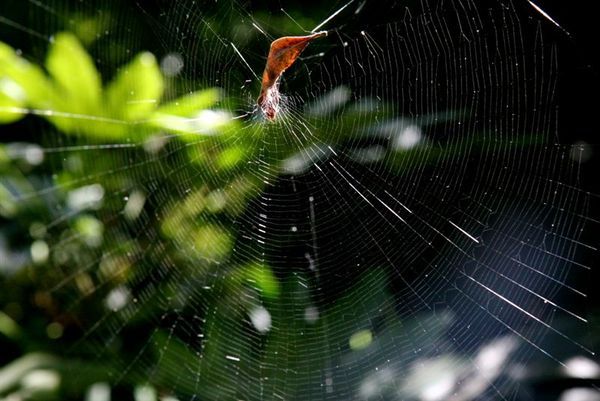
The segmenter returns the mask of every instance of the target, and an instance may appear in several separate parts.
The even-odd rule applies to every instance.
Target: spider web
[[[52,219],[43,222],[53,266],[47,275],[49,292],[77,320],[79,341],[68,353],[89,355],[107,370],[110,384],[149,383],[165,399],[396,399],[434,400],[511,399],[524,396],[516,385],[529,379],[526,367],[545,359],[558,369],[574,354],[592,358],[594,353],[575,333],[588,324],[580,308],[587,295],[579,278],[590,270],[584,257],[597,249],[580,239],[584,229],[595,229],[597,222],[588,213],[591,195],[578,187],[579,165],[573,146],[561,143],[557,91],[560,56],[558,41],[569,34],[552,17],[532,2],[477,1],[353,1],[332,5],[329,14],[314,17],[318,24],[306,26],[297,9],[278,4],[265,14],[242,2],[201,2],[180,0],[170,3],[139,3],[133,7],[146,31],[165,53],[158,55],[164,74],[174,76],[165,100],[204,88],[219,87],[223,101],[184,123],[199,127],[190,134],[175,134],[156,129],[148,138],[129,134],[124,141],[97,143],[84,136],[60,136],[40,122],[39,148],[52,171],[62,171],[65,165],[76,165],[77,175],[53,177],[17,199],[45,198],[56,207]],[[119,38],[132,57],[141,39],[126,19],[126,4],[40,2],[29,0],[33,17],[19,22],[0,17],[0,22],[30,36],[35,48],[46,49],[60,24],[58,15],[103,14],[113,22],[104,39]],[[324,29],[329,35],[312,43],[281,80],[282,112],[274,122],[266,122],[255,105],[269,42],[281,36],[304,33]],[[99,238],[64,229],[82,213],[103,227]],[[106,80],[123,49],[92,54]],[[250,149],[235,169],[211,155]],[[201,125],[214,119],[236,124],[215,134]],[[83,240],[91,250],[73,260],[74,244]],[[30,114],[44,115],[46,110],[29,109]],[[256,53],[256,42],[263,43],[264,52]],[[74,114],[64,118],[94,119]]]

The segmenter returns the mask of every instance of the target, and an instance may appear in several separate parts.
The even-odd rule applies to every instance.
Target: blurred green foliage
[[[246,386],[256,395],[277,384],[277,377],[287,370],[303,369],[286,393],[301,395],[303,382],[317,380],[328,354],[317,357],[288,350],[289,344],[310,343],[321,349],[332,346],[326,322],[340,317],[353,300],[341,301],[316,322],[309,319],[300,328],[294,316],[302,316],[314,301],[298,280],[282,284],[260,257],[240,262],[231,257],[237,234],[234,222],[265,186],[246,162],[261,158],[284,161],[274,171],[285,168],[287,159],[297,157],[296,169],[313,162],[301,149],[331,138],[316,127],[301,143],[286,137],[286,121],[283,125],[245,124],[218,105],[224,101],[221,89],[208,88],[165,101],[165,80],[154,56],[144,51],[120,68],[113,79],[105,86],[93,60],[74,35],[66,32],[53,36],[42,68],[5,43],[0,43],[0,122],[14,123],[31,114],[46,119],[55,129],[43,128],[42,145],[19,142],[0,146],[0,211],[3,221],[1,244],[4,293],[0,297],[6,311],[0,315],[1,340],[19,357],[0,370],[0,394],[30,399],[78,399],[104,382],[133,387],[147,397],[146,381],[168,393],[176,381],[176,394],[212,399],[232,398]],[[141,347],[124,347],[128,335],[94,326],[100,315],[121,326],[120,310],[126,311],[128,331],[154,323],[165,310],[164,300],[185,297],[189,282],[203,282],[210,276],[223,277],[215,282],[199,314],[209,314],[198,328],[203,338],[218,339],[202,345],[202,358],[192,344],[176,337],[167,327],[150,330]],[[247,318],[266,304],[279,329],[268,336],[263,356],[256,356],[256,340],[247,334]],[[367,315],[351,341],[335,347],[362,350],[372,341]],[[267,367],[261,375],[273,377],[273,382],[238,382],[240,372],[254,377],[257,362]],[[186,183],[174,171],[189,163],[205,172]],[[150,377],[131,367],[140,356],[142,352],[148,366],[157,366]],[[150,276],[174,274],[175,279],[156,280],[150,293],[140,284]],[[345,115],[338,140],[344,140],[355,116]],[[227,369],[227,356],[234,353],[239,363],[236,369]],[[362,292],[376,284],[366,277],[355,291]],[[111,149],[122,153],[120,145],[132,147],[122,156],[111,156]],[[98,342],[96,330],[113,339],[107,343]],[[356,109],[363,117],[380,111]],[[271,141],[257,141],[260,135],[270,135]],[[180,368],[193,369],[193,374],[183,375]],[[90,159],[86,149],[94,150],[96,157]],[[92,337],[84,342],[72,342],[81,337]]]
[[[0,74],[2,81],[0,118],[6,123],[15,121],[30,113],[44,116],[63,133],[77,135],[91,142],[131,139],[142,140],[149,125],[183,133],[196,133],[192,115],[200,110],[208,109],[217,103],[220,97],[219,90],[213,89],[192,93],[164,104],[160,104],[165,86],[164,79],[154,56],[147,52],[139,54],[128,64],[120,69],[116,77],[103,88],[100,76],[91,57],[73,35],[68,33],[59,33],[54,38],[49,49],[45,65],[48,75],[39,67],[29,62],[7,44],[0,42]],[[208,130],[218,128],[205,123],[201,128]]]
[[[5,347],[20,349],[23,356],[0,370],[0,393],[28,399],[82,397],[82,391],[94,383],[110,380],[110,375],[119,368],[115,356],[123,352],[117,348],[99,361],[85,361],[92,350],[86,345],[69,354],[68,360],[30,351],[57,352],[86,331],[95,317],[104,315],[104,300],[147,274],[142,268],[148,246],[180,249],[182,259],[189,256],[187,249],[195,249],[196,262],[187,261],[181,265],[193,267],[189,274],[209,274],[195,263],[212,266],[230,255],[234,232],[225,225],[202,216],[206,214],[235,216],[243,211],[245,198],[257,184],[255,179],[246,179],[244,169],[235,170],[251,148],[243,140],[231,145],[227,138],[238,131],[240,125],[225,111],[211,110],[222,98],[221,90],[209,88],[163,103],[165,83],[155,57],[147,51],[136,56],[105,86],[91,57],[73,34],[65,32],[54,36],[48,50],[44,69],[32,63],[7,44],[0,42],[0,123],[13,123],[31,114],[45,118],[56,128],[55,137],[41,143],[61,143],[57,136],[66,135],[91,148],[106,143],[115,148],[133,141],[137,146],[133,151],[141,161],[139,171],[134,165],[121,168],[119,158],[109,156],[90,161],[71,144],[55,160],[38,145],[17,143],[0,146],[0,212],[3,222],[0,244],[0,266],[3,270],[2,287],[8,289],[0,298],[8,313],[0,313],[0,329]],[[211,184],[205,183],[179,199],[166,197],[167,204],[151,207],[163,217],[145,227],[151,231],[163,233],[164,238],[146,238],[130,233],[134,228],[114,221],[116,215],[133,224],[143,215],[148,194],[145,187],[149,180],[168,180],[169,172],[139,175],[152,161],[165,144],[160,137],[150,138],[159,131],[170,132],[181,142],[197,146],[188,152],[189,160],[207,168],[214,165],[219,173]],[[234,307],[238,293],[249,280],[267,298],[276,298],[280,295],[279,285],[267,266],[253,263],[247,267],[240,266],[227,284],[230,299],[218,300]],[[143,304],[151,310],[138,324],[153,316],[160,308],[149,300]],[[130,202],[123,202],[122,191],[131,191]],[[170,190],[177,194],[182,188],[175,182]],[[54,286],[67,287],[61,292],[51,291]],[[178,257],[165,251],[160,258]],[[138,383],[128,375],[123,383]],[[57,161],[62,167],[49,167]],[[22,243],[23,234],[31,239]],[[141,266],[131,265],[136,258]]]

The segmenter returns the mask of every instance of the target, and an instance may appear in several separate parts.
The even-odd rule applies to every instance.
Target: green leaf
[[[191,233],[193,248],[198,255],[204,259],[216,261],[220,261],[225,259],[231,251],[232,245],[232,240],[229,232],[215,225],[206,225],[198,228]]]
[[[237,166],[241,162],[243,161],[246,155],[244,147],[234,145],[223,150],[219,155],[217,161],[218,166],[223,169],[229,169]]]
[[[131,121],[147,118],[151,112],[155,110],[156,106],[162,95],[164,88],[163,78],[155,57],[150,53],[146,52],[138,55],[132,62],[121,69],[117,76],[109,85],[106,91],[106,99],[112,116]]]
[[[69,33],[61,33],[56,35],[50,47],[45,66],[54,80],[59,92],[68,99],[69,112],[87,114],[98,114],[101,97],[101,79],[92,59],[82,46],[75,36]]]
[[[7,314],[1,311],[0,312],[0,334],[11,340],[16,341],[20,339],[22,335],[22,330],[20,326]]]
[[[53,87],[43,72],[42,69],[30,63],[19,55],[13,48],[4,43],[0,42],[0,77],[3,79],[9,79],[17,85],[24,91],[26,103],[31,107],[43,110],[55,110],[56,103],[59,103],[59,98],[55,92]]]
[[[0,123],[10,123],[20,119],[27,113],[24,109],[25,104],[25,94],[22,88],[12,80],[8,78],[0,78]]]
[[[221,97],[221,91],[217,88],[211,88],[205,90],[194,92],[167,103],[158,108],[151,119],[151,125],[160,128],[175,132],[182,133],[198,134],[206,130],[217,129],[229,122],[230,118],[221,119],[217,118],[211,119],[206,118],[207,115],[219,117],[224,115],[208,110],[203,115],[202,111],[207,109],[217,103]],[[184,137],[194,141],[197,140],[196,136]]]
[[[221,91],[217,88],[211,88],[205,90],[194,92],[164,104],[156,110],[156,114],[161,114],[185,117],[188,117],[193,115],[204,109],[211,107],[219,101],[221,97]]]
[[[235,125],[235,120],[233,120],[231,114],[225,111],[221,110],[204,109],[189,117],[184,117],[172,115],[155,113],[149,121],[150,125],[154,127],[158,127],[170,131],[189,135],[182,135],[179,139],[195,142],[197,142],[199,136],[212,136],[233,131],[231,130]]]
[[[260,290],[264,297],[273,299],[279,297],[280,293],[280,286],[279,282],[269,267],[261,264],[253,264],[244,269],[242,277],[254,287]]]
[[[368,347],[372,343],[373,339],[373,334],[371,330],[367,329],[363,329],[356,332],[350,336],[349,341],[349,345],[352,350],[361,350]]]

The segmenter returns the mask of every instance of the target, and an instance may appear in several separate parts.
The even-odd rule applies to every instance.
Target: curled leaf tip
[[[327,35],[327,31],[321,31],[305,36],[287,36],[279,38],[271,43],[270,49],[262,78],[261,91],[257,102],[259,107],[268,120],[274,120],[279,109],[279,103],[280,97],[278,89],[278,83],[281,76],[296,60],[309,43],[313,40]]]

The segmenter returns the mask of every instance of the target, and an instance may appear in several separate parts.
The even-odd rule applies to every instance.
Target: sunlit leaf
[[[269,267],[265,265],[258,264],[254,264],[247,267],[243,270],[243,276],[244,280],[260,291],[262,295],[268,298],[277,298],[280,294],[280,286],[279,282]]]
[[[71,33],[61,33],[56,35],[49,49],[46,62],[46,68],[53,79],[60,92],[69,98],[69,107],[72,108],[71,112],[92,113],[96,112],[100,103],[101,91],[101,79],[91,57]]]
[[[217,87],[204,90],[192,93],[174,100],[159,107],[151,119],[151,125],[175,132],[205,135],[216,133],[214,131],[230,121],[231,117],[211,110],[205,110],[214,105],[220,100],[221,92]],[[198,140],[193,137],[182,137],[183,139]]]
[[[219,157],[217,162],[220,168],[232,168],[236,166],[243,160],[245,155],[245,149],[239,146],[231,146],[220,153]]]
[[[0,123],[10,123],[21,119],[26,113],[24,109],[24,92],[22,90],[14,81],[5,78],[0,80]],[[18,96],[20,90],[23,96]],[[13,87],[12,91],[10,87]]]
[[[150,112],[154,110],[162,95],[164,87],[163,79],[155,57],[150,53],[146,52],[139,55],[130,63],[121,69],[117,76],[108,86],[106,92],[106,99],[112,115],[116,117],[128,120],[134,120],[146,118]]]
[[[171,131],[188,134],[180,137],[183,139],[194,142],[198,142],[198,136],[210,136],[219,134],[225,131],[233,123],[232,116],[229,112],[221,110],[204,109],[188,117],[183,117],[166,114],[155,114],[151,121],[151,125]]]
[[[211,107],[219,101],[221,96],[221,91],[217,88],[211,88],[205,90],[194,92],[167,103],[161,106],[156,110],[157,114],[171,115],[185,117],[191,116],[204,109]]]
[[[364,329],[356,332],[351,335],[349,339],[349,345],[352,350],[360,350],[368,347],[372,343],[373,339],[373,333],[368,329]]]
[[[81,235],[83,240],[90,246],[97,246],[101,244],[103,238],[104,226],[100,221],[93,217],[88,215],[85,215],[78,218],[75,222],[74,226],[77,232]]]
[[[218,226],[208,225],[197,228],[196,232],[191,233],[191,238],[195,251],[199,253],[202,258],[212,260],[222,260],[228,255],[231,250],[232,243],[229,233]]]
[[[22,57],[11,47],[0,41],[0,76],[4,79],[9,79],[21,88],[24,93],[26,101],[31,107],[44,110],[50,109],[53,110],[57,102],[58,98],[52,86],[40,67],[33,65]]]
[[[12,340],[16,340],[20,338],[22,334],[22,330],[20,326],[8,315],[0,310],[0,334]]]

